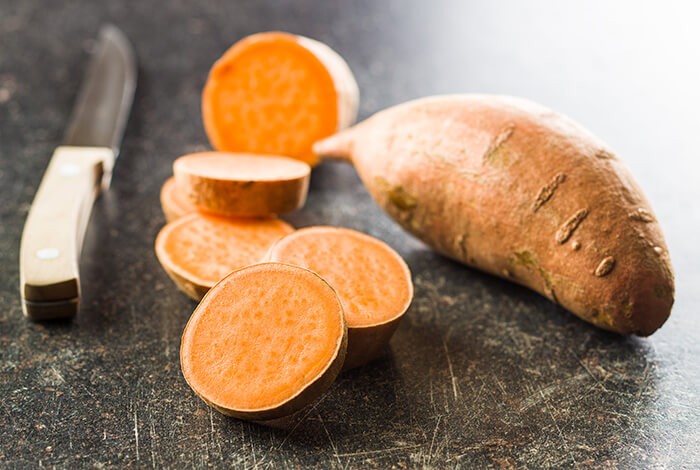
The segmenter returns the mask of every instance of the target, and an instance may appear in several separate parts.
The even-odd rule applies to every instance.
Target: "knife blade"
[[[80,285],[78,263],[83,239],[94,200],[102,190],[108,189],[114,163],[119,154],[120,146],[134,95],[137,71],[135,55],[129,41],[119,29],[111,25],[104,25],[100,31],[96,48],[92,56],[62,144],[55,149],[30,208],[23,231],[20,249],[20,291],[24,315],[36,320],[73,317],[79,309]]]

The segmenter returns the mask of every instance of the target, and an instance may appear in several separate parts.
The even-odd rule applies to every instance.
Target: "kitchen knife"
[[[136,63],[132,47],[122,32],[114,26],[106,25],[101,28],[98,41],[77,99],[62,145],[56,148],[30,208],[22,236],[20,252],[20,289],[24,314],[33,319],[69,318],[78,312],[80,289],[78,263],[83,239],[94,200],[101,190],[109,188],[113,165],[119,153],[119,148],[133,98],[136,82]]]

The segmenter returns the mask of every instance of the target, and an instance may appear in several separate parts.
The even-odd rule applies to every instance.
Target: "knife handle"
[[[111,170],[115,157],[112,149],[103,147],[81,147],[61,146],[56,149],[47,168],[29,211],[22,235],[20,254],[20,289],[24,315],[36,320],[73,317],[78,311],[80,286],[78,264],[81,247],[93,203],[100,190],[104,173]]]

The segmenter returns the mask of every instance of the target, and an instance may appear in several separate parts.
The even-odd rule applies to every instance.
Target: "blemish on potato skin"
[[[417,200],[410,194],[401,186],[393,186],[387,194],[389,199],[394,206],[403,211],[410,210],[415,208],[417,204]]]
[[[587,216],[589,212],[588,209],[585,208],[578,211],[573,215],[560,227],[556,233],[555,238],[558,243],[561,244],[565,243],[572,235],[577,228],[581,223]]]
[[[590,314],[590,318],[591,322],[597,325],[601,325],[607,327],[611,327],[614,323],[612,319],[608,313],[602,310],[597,309],[593,309]]]
[[[521,250],[513,253],[511,260],[511,265],[521,265],[530,271],[538,273],[542,281],[544,294],[554,302],[558,304],[559,303],[555,292],[551,278],[550,273],[543,268],[534,253],[528,250]]]
[[[642,233],[638,231],[637,236],[638,240],[644,245],[652,250],[657,255],[661,255],[664,253],[664,249],[656,244],[655,241],[649,239]]]
[[[417,204],[417,199],[409,193],[400,185],[391,185],[387,180],[382,177],[376,177],[375,182],[380,191],[385,193],[390,203],[401,211],[406,211],[414,209]]]
[[[580,250],[581,246],[580,242],[574,240],[571,247],[573,251],[577,251]]]
[[[559,302],[553,287],[549,278],[542,273],[545,272],[541,270],[541,273],[544,284],[545,292],[547,295],[554,303],[559,304]]]
[[[647,223],[653,222],[654,219],[650,212],[642,208],[638,208],[637,210],[629,214],[629,218],[636,221]]]
[[[536,259],[533,253],[528,250],[521,250],[513,253],[513,259],[512,264],[521,265],[527,268],[535,267],[539,264]]]
[[[594,272],[594,275],[598,277],[603,277],[609,274],[613,269],[615,265],[615,260],[612,256],[608,256],[602,260]]]
[[[504,143],[509,139],[510,139],[515,129],[515,125],[510,125],[505,128],[494,138],[485,152],[482,158],[483,164],[498,165],[502,165],[507,163],[507,162],[503,155],[500,155],[500,151]]]
[[[628,299],[624,304],[622,311],[622,313],[623,317],[627,319],[631,319],[633,311],[633,305]]]
[[[467,243],[467,235],[463,233],[458,235],[455,239],[454,243],[455,247],[461,255],[461,259],[467,259],[468,254]]]
[[[601,149],[595,153],[595,157],[599,159],[606,160],[611,160],[615,159],[615,156],[610,152],[604,149]]]
[[[533,212],[537,212],[544,204],[550,200],[561,183],[563,183],[566,179],[566,174],[562,173],[559,173],[546,185],[541,189],[535,199],[533,206]]]

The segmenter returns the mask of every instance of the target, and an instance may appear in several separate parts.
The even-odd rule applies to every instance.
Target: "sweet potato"
[[[206,214],[197,212],[183,217],[163,227],[156,238],[155,247],[157,258],[169,276],[183,292],[195,300],[200,300],[212,286],[233,270],[262,261],[272,244],[276,241],[294,230],[289,224],[277,219],[235,219]]]
[[[205,129],[213,148],[223,151],[286,155],[315,165],[318,161],[311,149],[313,142],[353,123],[356,119],[359,95],[357,84],[346,62],[334,51],[324,44],[308,38],[283,32],[265,32],[246,37],[232,46],[211,68],[202,96],[202,112]]]
[[[173,166],[177,187],[192,205],[206,212],[235,217],[262,217],[290,212],[303,206],[308,191],[310,168],[306,163],[285,157],[227,153],[228,152],[204,152],[182,156],[173,163]]]
[[[277,419],[294,413],[321,395],[331,384],[341,369],[347,346],[347,330],[341,304],[334,290],[316,274],[300,267],[276,263],[262,263],[237,270],[227,276],[211,289],[193,313],[183,333],[180,355],[183,375],[190,386],[205,402],[222,413],[244,419],[261,420]]]
[[[407,230],[444,255],[534,289],[593,325],[623,334],[649,335],[661,326],[669,316],[674,299],[674,278],[665,239],[648,201],[622,162],[600,141],[571,120],[544,107],[525,100],[500,96],[466,95],[425,98],[390,108],[343,132],[316,144],[317,153],[352,161],[374,199]]]
[[[373,359],[385,348],[412,300],[413,290],[410,270],[400,255],[382,241],[365,234],[350,229],[335,227],[309,227],[297,231],[281,239],[272,246],[266,259],[305,267],[319,274],[337,291],[345,312],[349,332],[347,355],[343,369],[348,369],[365,364]]]
[[[173,222],[179,218],[196,211],[197,209],[182,193],[176,186],[174,177],[170,177],[162,186],[160,194],[160,198],[161,206],[167,222]]]

